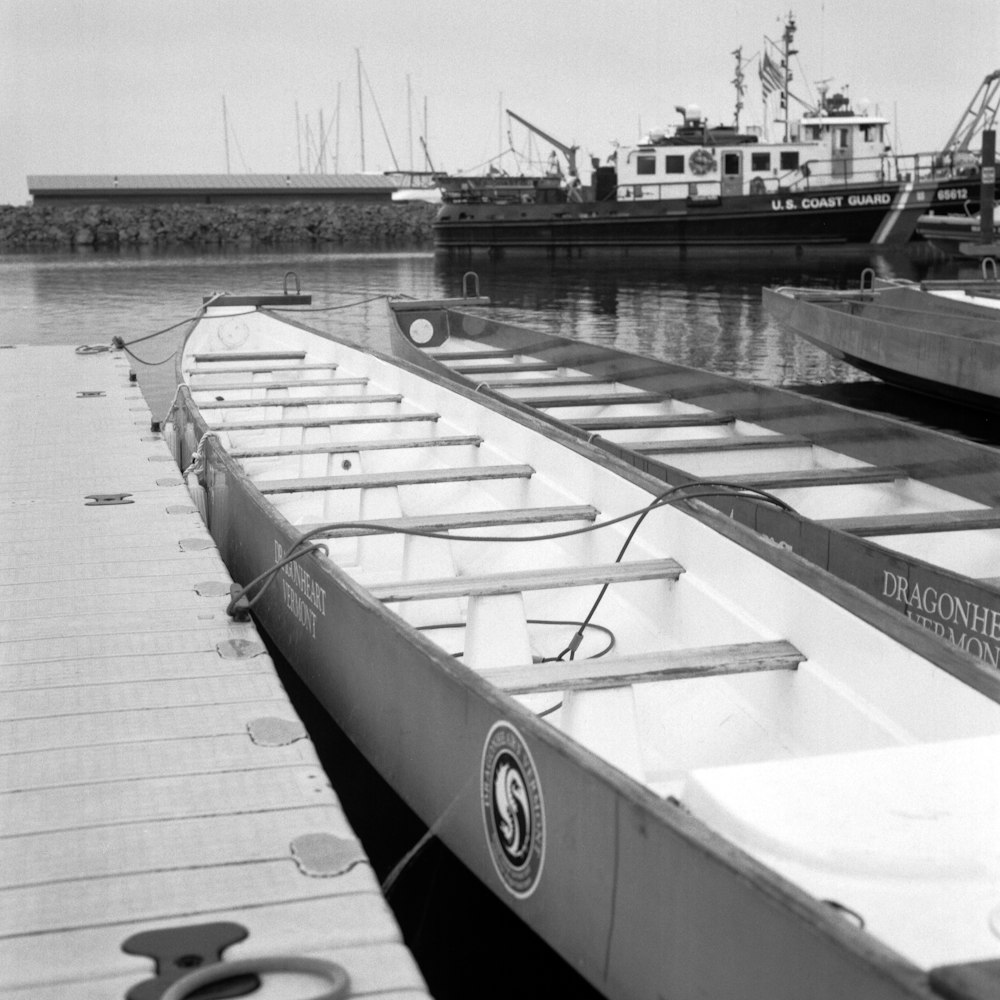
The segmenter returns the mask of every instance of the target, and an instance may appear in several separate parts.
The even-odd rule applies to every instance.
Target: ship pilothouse
[[[846,95],[821,93],[819,106],[790,123],[788,140],[767,143],[754,128],[741,132],[730,126],[709,127],[701,109],[694,105],[678,108],[684,121],[671,129],[649,134],[635,147],[618,149],[617,198],[618,202],[679,200],[715,203],[727,198],[754,195],[782,196],[789,194],[818,198],[848,196],[841,193],[824,195],[823,188],[841,188],[846,184],[883,183],[897,178],[886,135],[887,118],[854,111]],[[837,207],[818,203],[815,207]]]

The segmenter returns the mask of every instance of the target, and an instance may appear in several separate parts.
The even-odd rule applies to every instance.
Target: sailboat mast
[[[318,159],[318,173],[322,174],[326,174],[326,140],[327,134],[324,125],[324,118],[323,109],[319,108],[319,115],[320,151]]]
[[[229,129],[225,96],[222,94],[222,108],[224,131],[225,158],[226,166],[226,173],[230,174]]]
[[[412,115],[412,96],[410,76],[408,73],[406,77],[407,89],[407,105],[408,127],[408,139],[409,167],[410,171],[414,171],[413,152],[413,138]]]
[[[356,49],[357,75],[358,99],[360,143],[360,159],[361,173],[365,172],[364,122],[363,111],[361,66],[360,53],[359,49]]]
[[[300,175],[303,171],[300,114],[298,102],[296,100],[295,107],[296,141],[297,146],[298,168]]]

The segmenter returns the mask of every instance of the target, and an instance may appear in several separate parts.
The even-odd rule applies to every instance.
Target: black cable
[[[603,649],[587,657],[587,659],[596,659],[607,655],[615,646],[617,641],[614,633],[611,629],[596,623],[591,622],[585,623],[573,620],[526,619],[527,624],[578,626],[580,629],[589,628],[604,633],[608,638],[608,642]],[[467,628],[467,622],[457,622],[437,623],[414,626],[419,631],[433,631],[439,629],[450,629]],[[560,657],[543,657],[539,662],[556,662]],[[464,650],[452,654],[455,658],[464,656]]]

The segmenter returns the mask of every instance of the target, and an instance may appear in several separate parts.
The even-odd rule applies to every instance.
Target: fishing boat
[[[452,255],[525,249],[574,254],[609,248],[665,249],[685,253],[703,248],[794,247],[901,246],[912,238],[918,217],[941,205],[953,209],[979,189],[981,169],[969,142],[996,119],[995,74],[989,76],[942,152],[900,155],[890,147],[889,120],[864,106],[855,108],[846,93],[820,84],[818,100],[808,102],[791,92],[789,66],[797,23],[789,16],[780,45],[767,47],[758,65],[762,101],[781,104],[774,115],[783,122],[782,135],[772,138],[764,127],[739,128],[746,74],[741,50],[736,51],[736,111],[733,123],[710,126],[708,117],[698,105],[677,106],[681,123],[648,133],[634,145],[618,145],[605,165],[592,156],[590,182],[582,184],[576,146],[559,141],[519,116],[509,113],[566,157],[560,183],[541,177],[514,198],[494,196],[471,180],[442,189],[443,202],[433,226],[436,248]],[[793,100],[805,109],[794,119]]]
[[[169,418],[171,445],[235,581],[230,614],[252,614],[340,727],[437,836],[510,908],[607,997],[926,998],[995,996],[1000,965],[997,834],[1000,811],[1000,676],[851,587],[700,502],[699,496],[726,487],[671,488],[543,420],[409,363],[312,329],[285,311],[284,295],[214,295],[188,333],[177,359],[181,382]],[[528,976],[497,943],[508,976]]]
[[[763,289],[764,306],[778,322],[828,353],[893,385],[992,413],[1000,412],[1000,283],[995,262],[989,258],[982,263],[983,278],[946,280],[876,279],[871,269],[865,269],[858,289],[835,291],[788,287]]]
[[[989,623],[1000,619],[1000,451],[927,428],[808,396],[529,329],[504,321],[478,292],[478,280],[469,273],[462,298],[441,302],[392,300],[395,353],[426,369],[527,410],[673,486],[706,479],[769,490],[788,506],[780,508],[739,497],[721,496],[704,500],[767,537],[828,570],[992,666],[1000,669],[1000,637]]]

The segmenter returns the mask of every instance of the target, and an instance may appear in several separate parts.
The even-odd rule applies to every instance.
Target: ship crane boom
[[[533,132],[561,152],[566,157],[568,173],[571,178],[577,178],[576,154],[579,148],[577,145],[568,146],[548,134],[507,108],[507,114]]]
[[[986,76],[952,134],[943,146],[944,152],[965,152],[969,151],[972,140],[984,130],[993,128],[998,114],[998,99],[1000,99],[1000,70],[996,70]]]

